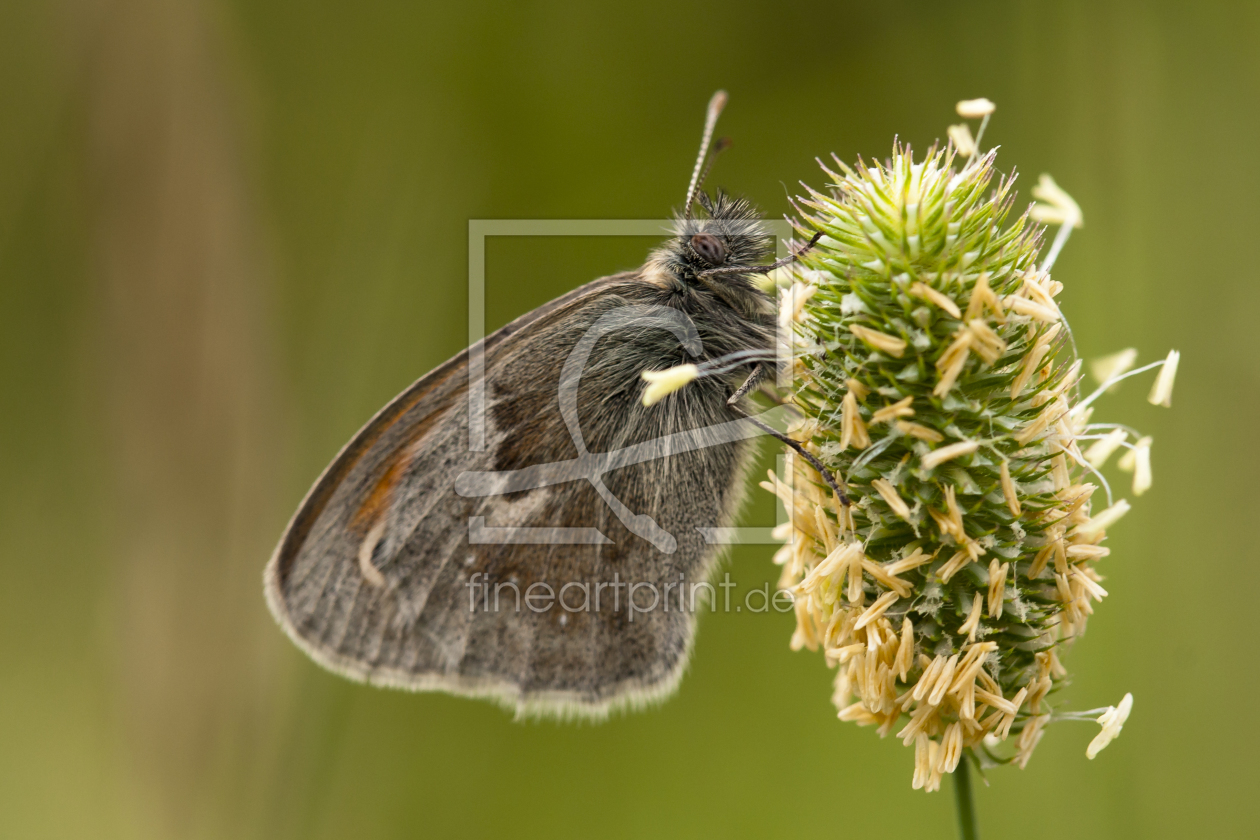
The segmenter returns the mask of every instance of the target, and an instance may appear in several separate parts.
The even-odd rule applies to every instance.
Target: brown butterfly
[[[721,547],[706,541],[706,529],[730,525],[741,502],[755,436],[775,431],[745,416],[745,395],[773,365],[775,306],[751,279],[795,258],[762,265],[772,250],[752,205],[718,191],[711,199],[702,189],[713,129],[726,97],[719,91],[710,102],[701,149],[673,236],[638,270],[597,279],[519,318],[421,378],[380,411],[341,451],[304,498],[264,572],[266,600],[284,631],[318,663],[342,675],[373,684],[493,698],[518,713],[597,717],[620,705],[639,705],[674,690],[692,647],[697,593],[712,604],[709,581]],[[701,374],[690,386],[645,407],[641,373],[693,362]]]

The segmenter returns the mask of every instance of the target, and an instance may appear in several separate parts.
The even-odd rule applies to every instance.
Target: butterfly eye
[[[710,234],[700,233],[692,236],[689,243],[695,253],[712,266],[720,266],[726,261],[726,251],[720,239]]]

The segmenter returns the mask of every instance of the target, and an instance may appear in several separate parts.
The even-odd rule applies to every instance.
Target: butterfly
[[[800,446],[747,414],[747,395],[774,366],[776,306],[753,278],[788,263],[802,252],[768,264],[772,240],[747,200],[701,189],[712,162],[711,138],[727,96],[720,90],[709,103],[699,155],[672,236],[637,270],[596,279],[511,322],[419,379],[375,415],[348,443],[313,485],[289,524],[264,572],[266,602],[286,634],[317,663],[346,677],[376,685],[490,698],[522,715],[595,717],[664,697],[677,686],[691,651],[697,602],[713,604],[710,580],[722,548],[706,539],[707,529],[731,524],[741,503],[757,436],[768,433],[800,450]],[[692,384],[647,407],[642,373],[696,365]]]

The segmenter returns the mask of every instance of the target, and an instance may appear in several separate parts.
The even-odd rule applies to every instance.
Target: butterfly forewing
[[[732,312],[703,319],[698,330],[673,292],[634,273],[595,281],[511,323],[484,341],[484,450],[469,447],[469,371],[466,351],[416,382],[363,428],[311,489],[266,570],[267,601],[287,633],[318,662],[349,677],[381,684],[495,697],[520,711],[588,715],[662,695],[676,684],[690,649],[696,588],[712,571],[717,547],[706,544],[702,529],[728,524],[741,497],[750,444],[727,437],[702,447],[675,446],[678,433],[731,423],[725,382],[707,379],[649,409],[641,406],[641,371],[714,355],[722,341],[749,344],[747,317]],[[581,457],[654,447],[653,456],[593,475]]]

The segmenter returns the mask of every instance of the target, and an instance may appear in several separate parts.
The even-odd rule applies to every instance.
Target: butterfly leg
[[[849,505],[849,497],[829,470],[801,442],[792,440],[778,429],[768,426],[754,417],[749,417],[738,409],[735,403],[753,387],[761,376],[761,365],[757,365],[745,381],[727,402],[733,411],[740,412],[746,420],[782,444],[790,447],[811,466],[815,468],[846,509]]]
[[[733,406],[737,405],[740,400],[760,384],[765,372],[765,368],[762,364],[758,363],[753,368],[750,374],[744,382],[727,401],[728,405]]]
[[[728,274],[756,274],[763,275],[768,274],[777,269],[793,263],[813,248],[824,234],[820,230],[801,248],[788,256],[766,265],[758,266],[738,266],[714,268],[699,272],[696,276],[702,279],[706,277]]]

